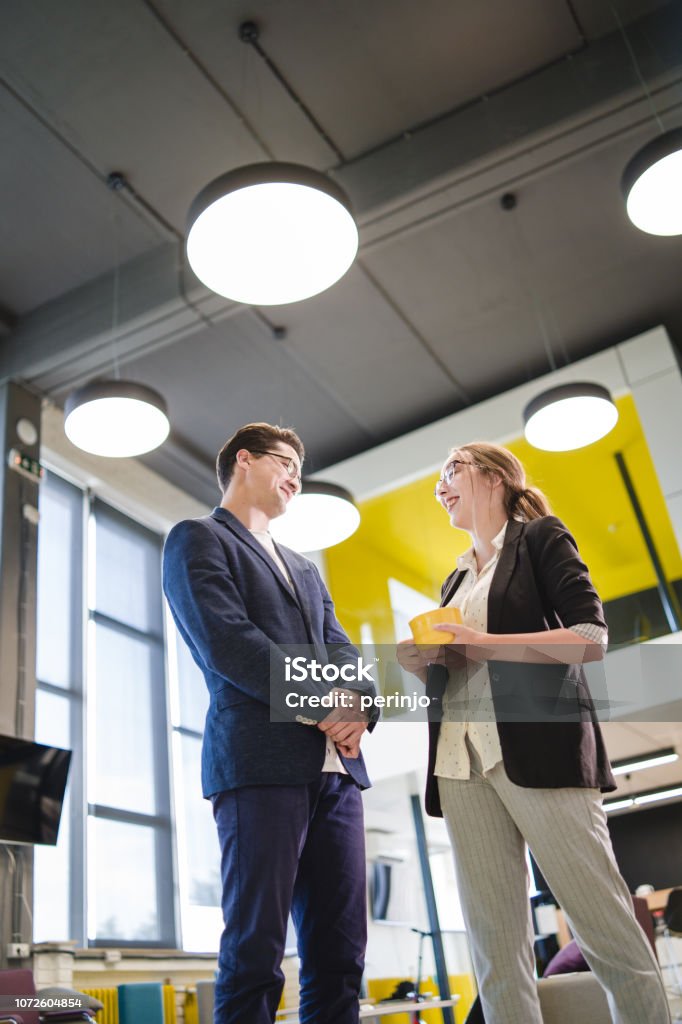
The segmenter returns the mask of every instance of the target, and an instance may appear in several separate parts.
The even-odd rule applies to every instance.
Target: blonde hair
[[[548,500],[539,488],[526,485],[525,471],[521,462],[514,454],[504,447],[485,442],[473,442],[452,449],[451,454],[466,452],[470,455],[473,463],[485,473],[493,474],[501,479],[504,489],[504,505],[509,518],[518,517],[526,521],[553,514]]]

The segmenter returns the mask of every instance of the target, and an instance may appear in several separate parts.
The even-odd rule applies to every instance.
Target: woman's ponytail
[[[547,499],[543,492],[534,487],[525,487],[514,493],[509,492],[508,512],[510,516],[515,516],[527,521],[545,516],[551,515],[551,508]]]

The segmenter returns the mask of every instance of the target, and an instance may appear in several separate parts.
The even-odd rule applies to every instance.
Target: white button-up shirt
[[[250,530],[251,534],[262,546],[274,562],[292,590],[295,588],[285,565],[276,548],[269,531]],[[325,736],[325,758],[322,768],[322,772],[338,772],[342,774],[348,774],[347,770],[341,761],[334,743],[329,736]]]
[[[435,768],[435,776],[453,779],[468,779],[470,775],[470,762],[466,741],[467,737],[479,757],[485,774],[503,759],[495,717],[487,663],[466,662],[462,667],[451,670],[443,701],[443,716],[439,736]],[[473,546],[457,558],[457,568],[466,573],[448,605],[459,607],[463,624],[481,632],[487,632],[487,611],[489,590],[504,542],[507,526],[507,522],[493,540],[494,554],[479,573]],[[569,628],[589,641],[607,645],[607,631],[598,625],[586,623],[574,625]]]
[[[443,714],[438,743],[434,775],[454,779],[468,779],[470,775],[470,762],[466,744],[466,736],[478,754],[485,774],[503,759],[495,718],[487,663],[468,662],[461,667],[451,670],[443,701]],[[457,569],[467,572],[448,605],[459,607],[463,624],[482,632],[487,631],[487,609],[489,589],[503,543],[507,527],[507,523],[493,540],[494,554],[479,573],[473,546],[457,558]]]

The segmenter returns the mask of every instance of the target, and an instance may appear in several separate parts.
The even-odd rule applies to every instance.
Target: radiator
[[[184,1011],[184,1024],[199,1024],[199,1014],[196,990],[188,989],[185,994]]]
[[[177,1024],[176,994],[174,985],[163,985],[162,991],[163,1001],[163,1008],[164,1024]]]
[[[82,989],[83,993],[91,996],[101,1001],[104,1005],[103,1010],[99,1011],[96,1016],[97,1024],[119,1024],[118,999],[118,991],[116,987],[110,988],[96,988]]]

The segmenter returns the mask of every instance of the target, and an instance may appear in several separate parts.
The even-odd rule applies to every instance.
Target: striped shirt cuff
[[[576,633],[587,641],[600,644],[605,650],[608,645],[608,629],[592,623],[580,623],[567,628]]]

